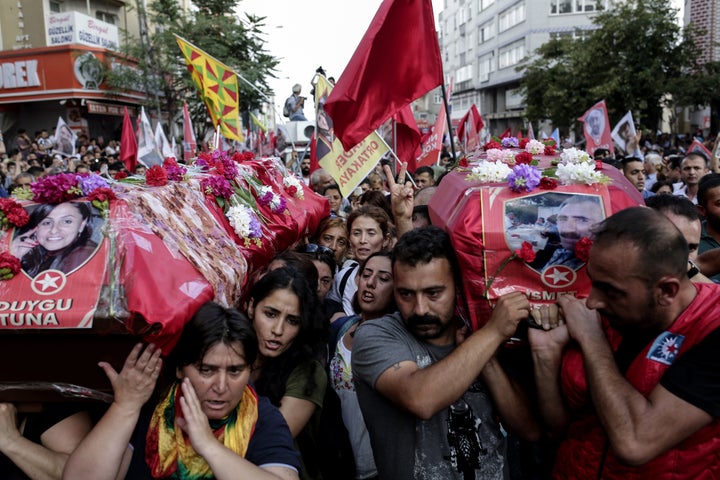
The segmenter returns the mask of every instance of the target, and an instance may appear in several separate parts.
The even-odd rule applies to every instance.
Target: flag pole
[[[451,119],[448,101],[446,95],[446,91],[444,81],[441,84],[441,88],[443,100],[445,106],[445,110],[447,119],[448,130],[450,139],[451,150],[453,158],[453,162],[457,162],[455,147],[454,142],[454,138],[452,128]]]
[[[382,136],[378,134],[378,137],[383,144],[387,147],[389,151],[395,159],[396,165],[403,162],[397,156],[394,150],[390,147]],[[413,186],[416,190],[418,189],[417,185],[411,175],[406,171],[406,179],[403,179],[403,181],[410,181]]]

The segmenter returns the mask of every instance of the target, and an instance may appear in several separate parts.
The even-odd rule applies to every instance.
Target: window
[[[97,19],[109,24],[115,25],[116,23],[116,17],[114,14],[107,12],[101,11],[97,10],[99,11],[96,11],[96,17]]]
[[[459,84],[464,81],[472,79],[472,65],[466,65],[456,70],[455,77],[455,82]]]
[[[49,8],[50,12],[55,13],[60,13],[61,11],[61,4],[59,1],[55,1],[51,0],[49,3]]]
[[[550,14],[553,15],[562,14],[585,13],[593,12],[607,9],[608,5],[608,0],[550,0]]]
[[[478,0],[479,11],[485,10],[486,9],[494,3],[494,0]]]
[[[443,103],[442,92],[440,91],[433,95],[433,104],[438,105]]]
[[[491,21],[486,22],[479,27],[478,38],[479,36],[478,43],[481,44],[491,39],[495,36],[495,25],[494,20],[489,20]]]
[[[493,61],[494,53],[489,53],[479,58],[479,79],[481,82],[485,82],[489,80],[489,76],[494,70],[493,65]]]
[[[525,57],[525,51],[524,38],[499,49],[498,56],[498,68],[501,69],[513,66],[520,62]]]
[[[525,3],[519,3],[501,12],[498,18],[498,31],[502,32],[512,27],[525,20]]]

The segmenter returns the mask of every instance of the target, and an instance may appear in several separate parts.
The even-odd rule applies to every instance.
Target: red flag
[[[606,105],[604,99],[589,109],[582,117],[577,119],[584,123],[584,131],[586,142],[586,151],[591,157],[596,149],[601,148],[605,148],[613,152],[614,148],[611,133],[610,123],[608,117]]]
[[[137,156],[138,150],[137,139],[135,134],[135,130],[130,119],[128,108],[124,106],[124,113],[121,136],[120,149],[120,154],[119,158],[124,164],[126,169],[129,172],[133,173],[137,164]]]
[[[345,70],[338,80],[325,105],[325,109],[333,120],[335,134],[341,141],[345,149],[350,150],[401,108],[443,82],[442,65],[431,0],[384,0]]]
[[[408,164],[407,170],[413,174],[417,166],[416,157],[420,143],[421,134],[419,130],[410,105],[408,104],[393,115],[393,120],[395,128],[395,153],[400,160]]]
[[[501,138],[509,138],[511,135],[511,128],[509,127],[498,137]]]
[[[479,143],[479,133],[485,125],[480,114],[474,103],[465,115],[461,120],[457,128],[457,135],[459,140],[465,147],[465,151],[473,151]]]
[[[431,132],[427,138],[423,141],[421,154],[416,158],[416,168],[422,166],[429,166],[438,163],[442,149],[442,142],[447,123],[445,105],[442,104],[438,112],[435,125],[433,127]]]
[[[194,158],[197,148],[197,144],[188,108],[186,102],[184,102],[183,111],[183,157],[186,164],[189,164],[192,158]]]
[[[317,156],[317,149],[315,133],[313,132],[311,135],[309,142],[310,148],[310,171],[311,173],[320,168],[319,162]]]

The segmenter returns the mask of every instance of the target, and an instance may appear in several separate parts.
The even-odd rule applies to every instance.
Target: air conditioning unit
[[[289,137],[289,141],[296,143],[308,143],[315,127],[314,122],[306,121],[292,121],[286,123],[285,126],[287,129]]]

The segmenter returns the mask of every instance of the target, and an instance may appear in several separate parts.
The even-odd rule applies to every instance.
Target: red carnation
[[[519,258],[527,263],[530,263],[534,261],[536,257],[536,253],[533,248],[531,243],[524,241],[521,246],[521,249],[514,251],[514,254]]]
[[[498,142],[491,140],[484,145],[484,150],[486,151],[490,149],[498,149],[502,148],[502,145]]]
[[[290,186],[286,189],[287,191],[290,195],[295,196],[297,192],[297,186],[296,188],[293,184],[292,186]]]
[[[524,149],[525,149],[530,139],[525,137],[519,140],[519,148]]]
[[[119,171],[114,175],[114,179],[119,181],[128,177],[128,173],[122,170],[120,171]]]
[[[179,165],[178,164],[175,158],[171,157],[166,157],[163,162],[163,165],[164,167],[173,166],[177,167]]]
[[[553,143],[553,145],[545,145],[544,154],[547,155],[555,155],[556,153],[556,147]]]
[[[96,201],[103,202],[117,199],[114,192],[111,188],[103,187],[94,190],[88,195],[88,199],[92,202]]]
[[[552,190],[558,187],[558,182],[556,179],[548,177],[542,177],[540,181],[539,188],[545,190]]]
[[[8,252],[2,252],[0,255],[0,280],[9,280],[20,271],[21,267],[20,260]]]
[[[146,171],[146,183],[151,186],[165,186],[168,182],[168,178],[167,173],[165,169],[159,165],[155,165]]]
[[[459,168],[460,167],[463,168],[467,168],[469,165],[468,161],[466,157],[461,157],[458,163]]]
[[[603,164],[602,160],[596,160],[595,163],[595,170],[602,170],[603,166]]]
[[[525,151],[518,153],[515,157],[516,164],[531,164],[533,158],[532,154],[526,151]]]
[[[576,244],[574,250],[575,256],[584,263],[588,262],[590,250],[593,244],[593,240],[587,237],[582,237]]]

